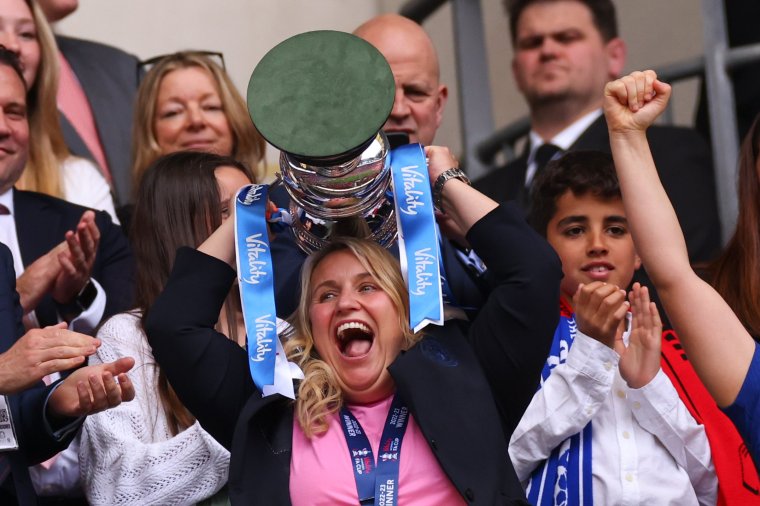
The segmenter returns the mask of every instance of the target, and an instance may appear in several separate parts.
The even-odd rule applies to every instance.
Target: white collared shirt
[[[13,199],[13,188],[0,195],[0,203],[9,209],[10,215],[0,215],[0,242],[4,243],[11,251],[17,278],[25,271],[19,245],[14,215],[15,211]],[[97,290],[97,295],[89,307],[69,323],[69,329],[75,331],[87,334],[92,334],[99,323],[104,313],[106,302],[106,295],[104,290],[95,279],[91,279]],[[27,324],[31,323],[34,326],[40,326],[33,311],[26,315]],[[59,322],[63,320],[59,314]],[[64,237],[59,238],[62,242]]]
[[[563,152],[567,151],[586,130],[588,127],[602,115],[602,109],[600,108],[584,115],[556,135],[552,139],[546,140],[542,139],[535,131],[531,130],[529,134],[529,143],[530,149],[527,160],[527,164],[525,186],[528,187],[531,183],[535,175],[537,169],[535,161],[536,150],[543,144],[553,144],[560,148]]]
[[[554,448],[592,422],[592,484],[594,504],[617,505],[642,504],[715,505],[717,498],[717,480],[705,431],[692,417],[665,373],[661,369],[650,383],[639,389],[629,388],[618,371],[619,356],[614,350],[590,337],[578,332],[565,362],[557,366],[534,397],[510,440],[509,453],[519,479],[525,483],[533,470],[547,459]]]

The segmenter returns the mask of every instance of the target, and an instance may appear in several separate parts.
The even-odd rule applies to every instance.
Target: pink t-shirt
[[[347,444],[337,413],[329,418],[329,428],[323,435],[310,439],[305,436],[298,422],[294,421],[292,455],[290,473],[290,495],[293,506],[345,505],[356,506],[358,502],[356,486]],[[403,506],[440,504],[453,505],[466,504],[438,463],[414,418],[410,416],[401,449],[397,503]],[[370,405],[347,406],[366,432],[376,458],[385,420],[393,400],[389,398]]]

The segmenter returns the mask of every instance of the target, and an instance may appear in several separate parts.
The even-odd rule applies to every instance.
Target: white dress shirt
[[[661,505],[715,505],[717,498],[717,480],[704,427],[696,422],[685,407],[667,376],[660,370],[650,383],[639,389],[629,388],[617,369],[620,356],[606,345],[578,332],[565,362],[557,366],[534,397],[511,438],[509,452],[519,479],[526,485],[531,473],[566,439],[579,432],[592,420],[592,485],[595,504],[612,505],[656,504]]]
[[[64,161],[61,167],[62,183],[65,200],[86,207],[107,212],[114,223],[119,224],[115,209],[110,187],[96,166],[89,160],[82,158],[71,156]]]
[[[553,144],[560,148],[564,152],[568,150],[586,130],[586,129],[603,114],[601,108],[588,113],[580,118],[550,139],[546,140],[540,137],[535,131],[531,130],[529,134],[529,143],[530,149],[527,160],[525,187],[529,187],[535,175],[537,169],[535,161],[536,150],[543,144]],[[557,157],[562,155],[556,154]]]

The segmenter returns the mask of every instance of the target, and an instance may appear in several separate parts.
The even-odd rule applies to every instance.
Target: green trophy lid
[[[280,43],[266,54],[253,71],[247,91],[248,109],[254,124],[266,140],[280,150],[305,158],[324,158],[340,156],[365,145],[381,128],[391,111],[394,102],[395,88],[394,78],[388,63],[377,49],[366,41],[348,33],[335,31],[313,31],[294,36]]]

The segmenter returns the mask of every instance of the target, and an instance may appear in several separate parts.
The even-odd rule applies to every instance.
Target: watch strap
[[[60,303],[56,303],[58,311],[61,317],[68,321],[76,317],[84,311],[88,309],[95,299],[97,295],[97,288],[91,279],[88,281],[73,300],[64,304]]]
[[[472,185],[466,174],[460,168],[450,168],[442,173],[437,177],[433,186],[433,202],[436,209],[443,212],[442,205],[442,192],[445,184],[451,179],[458,179],[468,185]]]

